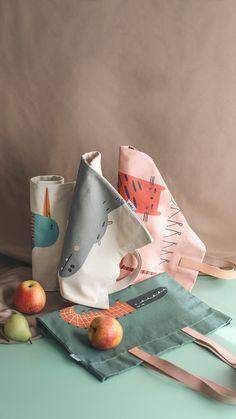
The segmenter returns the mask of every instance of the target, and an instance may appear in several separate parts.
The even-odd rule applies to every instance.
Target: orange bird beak
[[[43,214],[45,217],[49,217],[51,216],[50,207],[49,194],[48,189],[47,187],[45,193],[44,197]]]

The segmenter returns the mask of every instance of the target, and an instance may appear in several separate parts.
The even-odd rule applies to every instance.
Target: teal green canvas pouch
[[[68,352],[71,357],[86,368],[100,380],[103,381],[107,378],[128,370],[142,363],[141,359],[128,352],[132,347],[137,347],[153,355],[161,354],[172,349],[193,341],[194,337],[186,333],[182,329],[188,327],[204,335],[208,334],[223,326],[227,325],[231,320],[229,316],[209,306],[172,279],[168,274],[164,273],[115,293],[109,296],[110,309],[101,310],[93,309],[80,305],[75,305],[37,318],[37,324],[40,330],[45,336],[56,338]],[[87,335],[89,325],[92,319],[101,314],[106,314],[117,318],[123,327],[124,333],[123,340],[117,348],[108,350],[97,350],[90,345]]]

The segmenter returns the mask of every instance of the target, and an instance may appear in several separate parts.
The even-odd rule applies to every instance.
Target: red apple
[[[88,337],[90,342],[95,348],[100,349],[111,349],[117,347],[121,343],[123,336],[123,329],[121,324],[115,318],[106,315],[102,315],[97,317],[92,321],[88,330]]]
[[[23,313],[28,314],[32,314],[40,312],[44,307],[46,303],[46,295],[44,290],[40,283],[34,280],[26,280],[19,284],[16,290],[14,297],[14,303],[17,310]]]

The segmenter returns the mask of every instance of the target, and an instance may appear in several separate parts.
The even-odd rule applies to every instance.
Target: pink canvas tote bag
[[[144,153],[130,146],[120,146],[119,160],[118,191],[130,206],[139,218],[146,226],[153,238],[153,242],[138,250],[142,259],[142,268],[135,282],[139,282],[157,274],[164,272],[168,272],[173,278],[184,286],[188,291],[192,289],[199,271],[220,278],[231,279],[236,277],[235,268],[235,264],[212,260],[213,265],[205,262],[206,248],[204,244],[191,228],[170,192],[160,173],[151,157]],[[125,276],[128,272],[132,272],[135,267],[135,261],[132,255],[128,255],[121,262],[121,277]]]

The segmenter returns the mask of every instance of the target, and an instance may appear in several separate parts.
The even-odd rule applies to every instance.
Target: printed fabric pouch
[[[41,283],[46,291],[53,291],[58,289],[58,269],[61,252],[68,220],[69,211],[74,190],[75,182],[71,182],[65,183],[63,176],[53,175],[46,175],[42,176],[37,176],[30,179],[30,197],[31,219],[32,251],[32,269],[33,279]]]
[[[61,295],[67,300],[92,307],[105,308],[109,307],[109,301],[108,294],[115,292],[128,286],[134,281],[141,268],[141,258],[135,250],[152,242],[152,237],[143,224],[121,196],[102,174],[101,167],[101,153],[95,152],[86,153],[82,156],[71,206],[68,224],[64,240],[58,275]],[[130,252],[136,260],[136,266],[131,274],[118,281],[120,270],[119,266],[122,258]]]
[[[149,230],[153,238],[153,242],[140,250],[140,254],[142,259],[142,267],[138,276],[136,277],[135,282],[141,281],[159,273],[168,272],[174,279],[182,284],[186,289],[191,290],[193,287],[199,272],[223,279],[231,279],[236,278],[236,267],[234,263],[216,260],[213,258],[205,258],[206,252],[205,245],[191,228],[174,199],[155,164],[151,157],[131,146],[121,146],[119,160],[118,191]],[[121,267],[121,277],[125,276],[128,272],[132,272],[135,267],[136,262],[131,254],[122,260]]]
[[[44,336],[56,338],[65,348],[69,353],[70,357],[86,368],[101,381],[137,366],[143,362],[162,373],[183,382],[188,386],[215,399],[231,403],[236,403],[236,394],[232,391],[206,379],[195,376],[156,356],[193,341],[206,347],[232,367],[236,368],[236,358],[210,339],[206,335],[229,323],[231,319],[225,314],[210,307],[192,294],[170,277],[168,273],[164,273],[141,282],[109,296],[110,309],[100,310],[88,308],[81,305],[74,305],[46,315],[39,316],[36,323]],[[97,350],[90,345],[87,335],[87,329],[94,318],[101,314],[118,318],[123,328],[124,334],[121,344],[114,349],[106,350]]]

